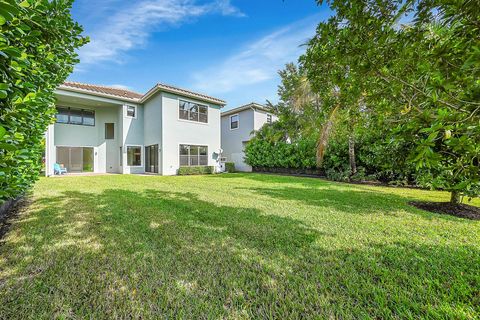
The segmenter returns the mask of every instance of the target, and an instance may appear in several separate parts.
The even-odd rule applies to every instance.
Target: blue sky
[[[295,61],[305,49],[301,45],[314,35],[316,25],[330,15],[327,8],[317,6],[314,0],[141,0],[134,1],[114,0],[76,0],[72,12],[75,20],[84,26],[85,34],[91,37],[91,42],[79,50],[80,61],[69,80],[122,87],[143,93],[159,82],[190,89],[224,99],[228,102],[226,110],[253,101],[264,103],[267,99],[275,102],[279,78],[277,72],[288,62]]]

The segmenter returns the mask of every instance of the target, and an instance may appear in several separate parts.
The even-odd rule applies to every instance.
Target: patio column
[[[54,175],[54,165],[56,162],[56,152],[54,140],[54,124],[50,124],[52,125],[49,125],[45,134],[45,173],[46,177]]]

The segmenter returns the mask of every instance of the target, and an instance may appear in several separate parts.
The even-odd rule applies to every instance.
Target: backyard
[[[407,205],[411,200],[448,201],[448,193],[409,189],[343,184],[314,179],[254,174],[225,174],[210,176],[173,177],[118,175],[42,178],[35,186],[27,206],[20,211],[0,245],[0,319],[23,318],[167,318],[344,318],[478,318],[480,311],[480,222],[422,211]]]

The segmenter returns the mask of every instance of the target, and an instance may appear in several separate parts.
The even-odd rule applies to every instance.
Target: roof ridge
[[[224,111],[222,112],[222,116],[237,112],[240,112],[246,110],[250,108],[255,109],[253,108],[259,109],[263,111],[269,111],[269,107],[266,105],[254,102],[249,103],[245,104],[244,104],[226,111]]]
[[[226,101],[221,99],[210,96],[206,94],[192,91],[193,90],[183,88],[169,84],[165,83],[157,82],[156,86],[164,87],[168,87],[176,90],[183,91],[190,94],[200,96],[206,98],[223,103],[226,103]]]
[[[94,84],[81,82],[73,81],[65,81],[64,84],[68,84],[67,83],[79,85],[88,86],[99,87],[109,89],[119,90],[126,91],[140,95],[144,96],[143,95],[145,94],[139,92],[128,89],[120,88],[112,86],[109,86],[101,84]]]
[[[211,102],[215,104],[225,105],[226,101],[201,93],[195,92],[191,90],[182,88],[172,85],[159,82],[152,88],[144,94],[129,90],[110,86],[93,84],[71,81],[65,81],[62,85],[66,88],[77,89],[99,94],[103,94],[135,100],[141,103],[147,99],[157,90],[171,92],[176,94],[188,96]]]

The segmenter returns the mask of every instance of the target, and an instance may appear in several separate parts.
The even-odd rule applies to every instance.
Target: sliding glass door
[[[94,151],[92,147],[57,147],[57,163],[64,166],[67,170],[67,172],[75,173],[82,172],[94,172]]]
[[[158,144],[154,145],[153,145],[145,147],[145,171],[147,172],[154,173],[158,173]]]

